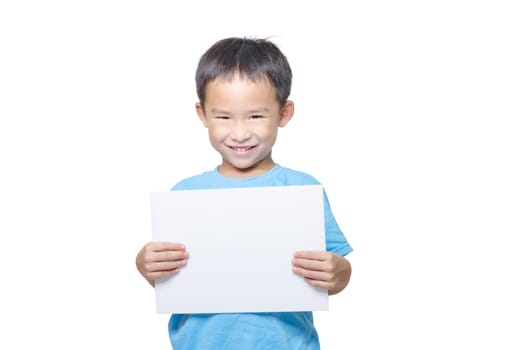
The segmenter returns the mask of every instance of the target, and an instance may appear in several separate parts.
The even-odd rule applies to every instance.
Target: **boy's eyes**
[[[219,115],[215,117],[216,119],[227,120],[231,118],[229,116],[225,116]],[[265,117],[262,115],[252,115],[248,118],[251,119],[261,119]]]

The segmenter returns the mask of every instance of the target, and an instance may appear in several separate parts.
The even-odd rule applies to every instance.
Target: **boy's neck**
[[[269,171],[276,165],[274,161],[270,158],[260,162],[249,168],[243,168],[245,169],[238,168],[227,162],[223,161],[221,165],[218,168],[218,172],[223,176],[229,178],[246,178],[255,177],[263,174]]]

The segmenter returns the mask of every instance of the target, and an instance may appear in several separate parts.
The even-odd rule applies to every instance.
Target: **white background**
[[[315,313],[323,349],[524,349],[528,348],[527,257],[524,241],[528,231],[527,99],[528,95],[528,14],[520,1],[382,1],[346,2],[228,1],[3,1],[0,6],[0,242],[2,349],[59,348],[84,349],[169,349],[165,315],[155,314],[154,291],[137,273],[134,262],[137,251],[150,239],[149,191],[169,189],[178,179],[214,168],[219,160],[194,112],[194,71],[199,57],[214,41],[229,36],[272,37],[289,58],[294,74],[292,98],[296,103],[296,116],[281,132],[273,154],[277,163],[313,174],[325,185],[335,216],[355,250],[350,256],[354,271],[348,290],[330,299],[330,311]]]

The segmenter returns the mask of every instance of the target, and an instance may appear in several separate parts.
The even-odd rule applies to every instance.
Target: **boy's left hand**
[[[308,283],[316,287],[327,289],[330,295],[338,293],[346,287],[350,279],[351,273],[351,266],[348,260],[339,254],[325,251],[299,251],[294,254],[294,258],[292,262],[293,266],[293,272],[298,275],[302,276]]]

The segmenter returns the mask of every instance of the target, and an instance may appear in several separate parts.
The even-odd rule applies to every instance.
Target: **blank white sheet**
[[[323,190],[321,185],[307,185],[224,189],[151,192],[151,205],[153,241],[171,241],[185,244],[190,255],[186,266],[174,276],[156,281],[155,291],[157,313],[209,313],[315,311],[328,310],[328,294],[326,290],[312,287],[301,277],[293,274],[291,261],[296,250],[325,250]]]

